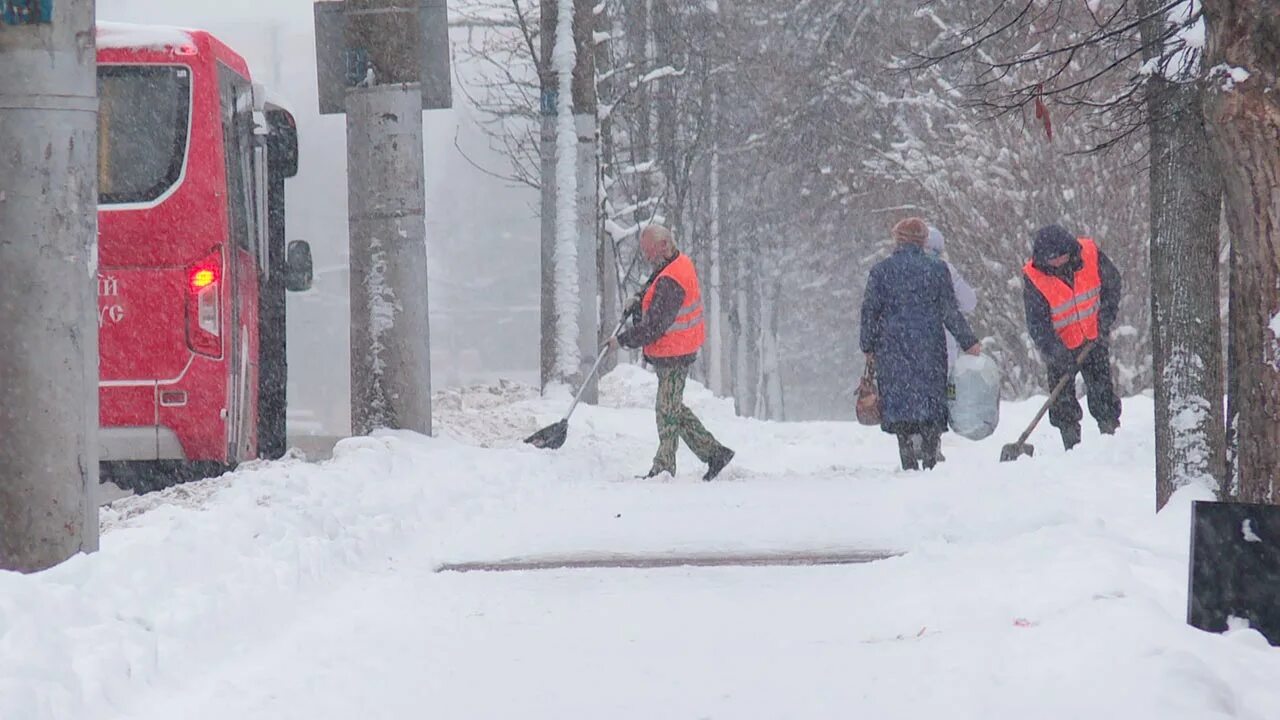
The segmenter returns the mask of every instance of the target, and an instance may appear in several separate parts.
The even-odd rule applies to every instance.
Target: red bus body
[[[171,462],[225,466],[259,456],[259,391],[263,380],[260,313],[264,288],[272,280],[268,259],[283,256],[267,247],[283,243],[283,183],[267,182],[265,107],[243,58],[207,32],[104,24],[98,27],[100,108],[99,305],[101,459],[106,463]],[[267,189],[278,190],[279,233],[268,233]]]

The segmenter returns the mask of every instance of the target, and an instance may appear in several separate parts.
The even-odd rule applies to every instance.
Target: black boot
[[[917,456],[923,459],[924,457],[924,440],[922,434],[913,436],[915,448]],[[940,449],[940,437],[939,440],[939,448],[934,453],[935,461],[939,463],[945,461],[945,458]]]
[[[1062,438],[1064,447],[1068,451],[1080,443],[1081,439],[1081,426],[1078,424],[1067,425],[1060,428]]]
[[[735,456],[734,451],[726,447],[723,447],[708,460],[708,469],[703,478],[704,481],[710,481],[714,479]]]
[[[1118,419],[1108,419],[1106,420],[1099,420],[1098,425],[1100,432],[1105,435],[1114,435],[1117,431],[1120,424]]]
[[[912,434],[897,434],[901,462],[903,470],[919,470],[919,463],[915,447],[914,438]]]
[[[920,457],[924,469],[930,470],[934,468],[939,459],[940,433],[934,432],[927,432],[922,435],[922,447]]]

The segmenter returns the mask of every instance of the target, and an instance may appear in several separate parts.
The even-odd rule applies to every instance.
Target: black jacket
[[[1068,368],[1075,364],[1074,352],[1068,350],[1053,328],[1051,309],[1047,300],[1024,272],[1024,306],[1028,332],[1048,365],[1055,368]],[[1080,243],[1072,236],[1069,243],[1059,232],[1045,232],[1051,229],[1066,232],[1054,225],[1037,233],[1033,255],[1033,265],[1043,272],[1059,278],[1069,286],[1073,286],[1075,273],[1083,267]],[[1118,270],[1106,254],[1099,250],[1098,255],[1100,277],[1102,282],[1098,324],[1100,342],[1106,344],[1117,317],[1122,290],[1122,279]],[[1065,253],[1071,256],[1068,262],[1060,268],[1054,268],[1046,262],[1051,258]]]

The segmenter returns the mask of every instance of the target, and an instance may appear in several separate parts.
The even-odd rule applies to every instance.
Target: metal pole
[[[97,146],[97,104],[93,0],[58,0],[49,23],[0,26],[0,208],[0,569],[35,571],[51,567],[77,553],[97,549],[98,419],[98,352],[96,318]]]
[[[351,323],[351,395],[353,432],[362,435],[379,428],[406,429],[429,434],[432,428],[423,152],[422,89],[420,82],[417,0],[347,0],[347,47],[367,49],[368,70],[360,85],[346,90]]]

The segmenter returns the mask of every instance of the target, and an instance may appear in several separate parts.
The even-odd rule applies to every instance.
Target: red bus
[[[301,240],[285,245],[284,180],[297,174],[297,132],[293,116],[255,85],[245,60],[206,31],[100,23],[97,28],[99,113],[99,231],[98,246],[100,447],[103,478],[136,490],[147,490],[191,477],[211,475],[247,459],[279,457],[286,450],[286,290],[306,290],[311,282],[310,248]]]

